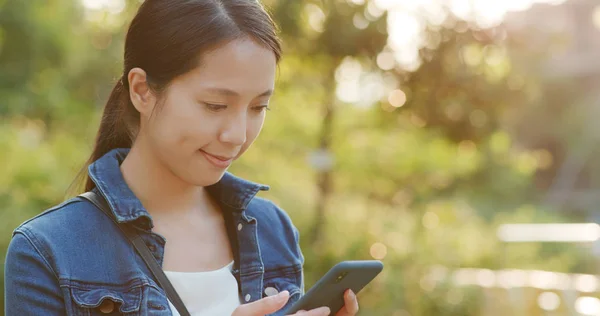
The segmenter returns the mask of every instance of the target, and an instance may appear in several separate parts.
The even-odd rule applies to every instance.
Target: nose
[[[228,143],[237,146],[243,145],[246,141],[247,119],[247,115],[244,113],[240,113],[229,119],[225,125],[225,127],[222,131],[219,136],[219,140],[224,143]]]

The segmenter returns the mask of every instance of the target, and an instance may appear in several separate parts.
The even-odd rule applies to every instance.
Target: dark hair
[[[112,91],[104,109],[94,148],[82,172],[85,176],[85,190],[88,191],[96,187],[87,174],[87,166],[95,161],[114,148],[131,148],[138,130],[140,115],[131,103],[127,76],[131,69],[138,67],[146,71],[148,85],[157,93],[162,92],[173,79],[199,66],[201,54],[238,38],[249,38],[272,50],[278,62],[281,56],[281,48],[275,24],[258,0],[145,0],[138,10],[129,27],[125,42],[123,74]]]

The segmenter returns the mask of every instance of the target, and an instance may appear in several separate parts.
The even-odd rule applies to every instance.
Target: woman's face
[[[166,168],[179,178],[193,185],[206,186],[218,182],[232,161],[241,156],[255,140],[262,128],[269,100],[274,88],[276,61],[274,52],[250,40],[239,39],[209,52],[202,57],[201,66],[175,79],[167,89],[159,102],[163,102],[149,119],[144,129],[146,145]]]

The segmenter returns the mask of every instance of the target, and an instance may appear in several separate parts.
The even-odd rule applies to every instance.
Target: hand
[[[337,311],[336,316],[353,316],[357,314],[359,309],[358,301],[357,300],[356,296],[351,289],[348,289],[344,294],[344,298],[345,304],[343,308],[338,312]]]
[[[232,316],[264,316],[275,312],[283,308],[289,299],[289,291],[283,291],[278,294],[273,296],[267,297],[251,303],[241,305],[233,311]],[[308,311],[301,311],[296,314],[287,316],[301,315],[306,316],[326,316],[330,314],[329,308],[325,307],[322,307]],[[353,315],[352,313],[347,315]]]
[[[351,289],[347,289],[344,294],[344,307],[336,313],[336,316],[354,316],[358,313],[359,307],[358,302],[356,296]],[[309,313],[305,311],[299,311],[297,315],[314,315]]]

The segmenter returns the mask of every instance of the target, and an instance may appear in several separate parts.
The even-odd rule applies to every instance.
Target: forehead
[[[238,39],[216,48],[204,54],[201,58],[200,66],[194,69],[180,78],[187,85],[192,86],[196,89],[209,88],[225,88],[236,92],[241,95],[248,94],[257,94],[273,88],[275,79],[276,67],[276,61],[275,54],[269,49],[249,39]]]

